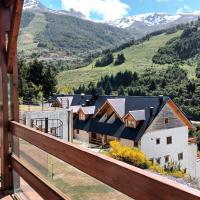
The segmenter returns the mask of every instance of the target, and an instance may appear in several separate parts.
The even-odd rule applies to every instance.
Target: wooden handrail
[[[196,190],[180,184],[161,176],[140,169],[132,166],[128,164],[121,162],[100,154],[93,152],[88,149],[82,148],[70,143],[65,142],[62,140],[35,130],[15,122],[10,123],[13,135],[23,139],[28,142],[52,155],[75,167],[93,177],[112,187],[125,194],[137,200],[178,200],[178,199],[185,200],[200,200],[200,191]]]
[[[11,157],[11,165],[12,169],[14,169],[20,177],[21,177],[38,193],[42,198],[46,199],[61,200],[65,200],[65,199],[69,200],[71,199],[57,189],[56,187],[50,184],[37,172],[28,164],[17,157],[13,155]]]

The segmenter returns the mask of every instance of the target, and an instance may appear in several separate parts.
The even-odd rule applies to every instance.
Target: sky
[[[68,10],[72,8],[83,13],[88,19],[97,20],[108,21],[118,19],[127,16],[139,14],[152,12],[173,14],[187,12],[200,12],[200,0],[40,0],[43,4],[50,8],[55,9],[61,9]]]

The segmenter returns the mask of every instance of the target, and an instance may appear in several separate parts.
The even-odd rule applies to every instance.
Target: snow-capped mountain
[[[137,38],[138,38],[147,34],[154,31],[169,28],[175,26],[179,24],[186,23],[192,21],[197,20],[200,15],[200,13],[185,13],[173,15],[162,13],[148,13],[144,14],[140,14],[138,15],[125,17],[114,21],[105,22],[113,26],[119,27],[120,28],[127,29],[135,33]]]
[[[160,13],[144,13],[146,14],[141,14],[133,16],[125,17],[121,19],[116,19],[118,20],[107,22],[110,24],[114,26],[116,26],[122,28],[126,28],[130,27],[133,23],[137,22],[141,22],[147,25],[148,26],[153,26],[157,25],[170,23],[177,20],[181,18],[181,15],[172,15]]]
[[[54,10],[46,7],[38,0],[25,0],[24,3],[24,10],[30,10],[37,9],[42,10],[46,12],[50,12],[56,14],[63,15],[67,15],[76,17],[84,19],[86,19],[86,17],[80,12],[73,9],[68,10],[70,11],[60,10]]]
[[[24,9],[45,9],[45,7],[42,3],[41,4],[39,0],[25,0],[24,3]]]

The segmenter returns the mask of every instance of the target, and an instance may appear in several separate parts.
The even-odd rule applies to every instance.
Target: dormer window
[[[85,120],[85,114],[81,113],[79,113],[79,120]]]
[[[126,120],[126,127],[136,128],[135,127],[135,121],[131,120]]]
[[[94,114],[95,110],[95,106],[89,106],[87,107],[81,107],[78,111],[79,120],[85,121],[83,120],[85,120],[90,116]]]
[[[136,110],[134,111],[129,111],[123,118],[123,119],[125,123],[126,127],[135,128],[139,125],[140,122],[145,120],[145,110]]]

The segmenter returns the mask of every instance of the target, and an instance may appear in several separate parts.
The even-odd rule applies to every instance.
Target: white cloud
[[[63,9],[68,10],[71,8],[75,9],[74,10],[82,12],[85,16],[89,19],[92,13],[94,13],[100,16],[102,16],[102,20],[114,20],[122,17],[128,14],[128,12],[129,6],[121,1],[122,0],[61,0]]]
[[[190,6],[186,5],[182,6],[184,7],[178,9],[177,12],[177,14],[186,13],[200,13],[200,10],[193,10]]]

